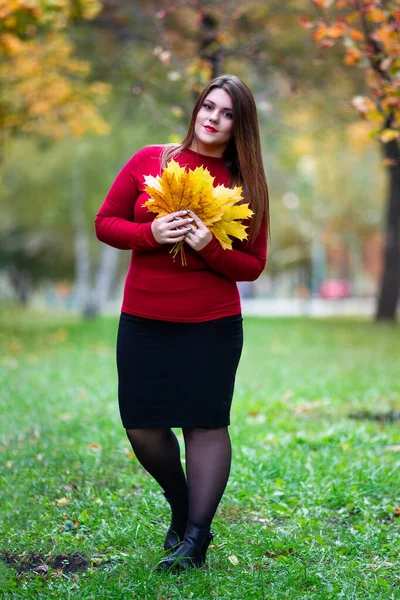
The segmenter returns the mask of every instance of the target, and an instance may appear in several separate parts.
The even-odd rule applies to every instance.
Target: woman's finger
[[[165,216],[164,218],[165,222],[170,222],[174,220],[178,217],[179,218],[183,218],[184,216],[188,216],[188,212],[185,210],[181,211],[175,212]]]
[[[176,218],[176,219],[167,223],[167,229],[173,229],[183,227],[187,227],[190,223],[194,222],[192,218],[186,218],[180,219],[182,218]]]
[[[184,239],[185,239],[185,243],[187,243],[190,247],[194,249],[195,240],[190,235],[186,235]]]
[[[190,211],[190,215],[193,219],[197,226],[201,229],[208,229],[201,219],[192,211]]]
[[[174,230],[170,231],[167,233],[168,237],[177,238],[175,237],[184,236],[190,231],[190,228],[182,227],[181,228]]]

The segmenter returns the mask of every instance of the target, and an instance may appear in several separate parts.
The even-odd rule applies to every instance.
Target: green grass
[[[0,560],[0,590],[3,600],[25,598],[153,600],[187,599],[250,600],[400,599],[400,518],[395,514],[400,503],[399,471],[400,445],[399,421],[350,418],[351,413],[400,411],[400,328],[353,320],[245,319],[245,349],[239,370],[232,414],[233,464],[229,483],[213,524],[215,538],[205,568],[176,575],[156,572],[153,567],[163,556],[162,543],[170,514],[160,489],[129,453],[129,446],[120,423],[116,399],[115,343],[117,319],[100,319],[85,323],[69,318],[5,312],[0,317],[2,423],[1,428],[1,552],[14,553],[21,562],[33,553],[46,555],[48,565],[56,555],[81,553],[89,562],[89,569],[72,574],[51,568],[43,576],[29,571],[21,573]]]

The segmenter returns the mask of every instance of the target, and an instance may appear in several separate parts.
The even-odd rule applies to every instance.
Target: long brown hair
[[[242,80],[233,75],[221,75],[210,82],[201,93],[194,107],[186,136],[181,144],[170,144],[165,147],[162,156],[162,166],[165,167],[169,160],[175,157],[184,149],[191,148],[195,140],[195,123],[197,114],[210,91],[215,88],[221,88],[227,92],[232,99],[233,121],[232,136],[224,152],[222,157],[230,174],[230,186],[239,185],[243,187],[244,202],[248,202],[254,214],[250,221],[249,232],[249,240],[253,242],[261,226],[264,222],[268,232],[270,227],[268,187],[263,165],[256,104],[252,93]]]

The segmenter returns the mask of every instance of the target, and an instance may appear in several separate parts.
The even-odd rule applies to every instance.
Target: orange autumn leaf
[[[327,29],[328,29],[326,25],[322,24],[317,27],[317,29],[313,32],[312,37],[312,39],[317,42],[320,42],[326,35]]]
[[[386,16],[385,12],[381,9],[376,7],[372,7],[366,11],[366,18],[371,21],[375,23],[377,23],[382,22],[386,20]]]
[[[359,50],[357,48],[351,47],[347,49],[346,54],[344,60],[344,64],[347,65],[352,65],[360,62],[361,58],[361,54]]]
[[[346,29],[345,25],[341,23],[339,23],[327,28],[325,36],[335,39],[342,37]]]
[[[352,28],[349,30],[350,36],[354,41],[362,41],[364,40],[364,36],[362,32],[356,29]]]
[[[90,443],[89,446],[90,449],[94,451],[97,451],[101,449],[101,445],[100,445],[96,443]]]
[[[400,47],[398,32],[390,25],[383,25],[376,30],[372,35],[373,39],[383,44],[384,51],[389,55],[399,56],[399,45]]]

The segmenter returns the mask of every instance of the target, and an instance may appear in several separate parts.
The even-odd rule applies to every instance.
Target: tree
[[[93,19],[102,6],[97,0],[81,0],[71,3],[46,3],[21,0],[3,1],[0,8],[0,76],[3,83],[0,94],[0,128],[3,144],[10,135],[33,134],[49,139],[57,140],[69,135],[80,137],[87,132],[103,135],[108,133],[109,128],[99,113],[96,105],[105,101],[111,87],[101,82],[88,82],[90,63],[74,58],[74,46],[68,38],[66,31],[71,22],[80,19]]]
[[[385,244],[382,276],[376,313],[376,320],[395,320],[400,290],[400,148],[399,144],[400,132],[400,4],[399,0],[311,0],[318,12],[317,18],[313,20],[302,18],[301,26],[314,30],[311,37],[320,48],[333,48],[339,40],[343,42],[345,49],[345,55],[343,61],[346,66],[357,66],[364,72],[367,95],[353,97],[352,104],[362,118],[370,122],[373,126],[372,134],[381,145],[384,166],[387,170],[388,188],[385,228]]]
[[[89,82],[90,64],[74,57],[74,46],[68,37],[67,30],[71,23],[81,20],[93,19],[101,9],[102,5],[98,0],[77,0],[73,2],[61,2],[47,3],[23,0],[4,0],[0,6],[0,76],[3,83],[0,93],[0,141],[3,152],[8,140],[21,135],[35,136],[48,141],[57,141],[69,136],[79,138],[88,133],[108,135],[110,128],[99,112],[98,105],[105,101],[111,90],[111,85],[98,81]],[[26,253],[26,244],[22,242],[17,251],[3,254],[2,261],[8,261],[9,272],[19,298],[26,304],[29,288],[29,271],[33,258]],[[75,225],[77,278],[82,281],[82,273],[88,274],[82,266],[88,264],[87,245],[84,241],[87,234],[82,224],[82,196],[72,189],[71,198],[71,213]],[[23,235],[14,239],[26,240]],[[104,250],[108,257],[110,251]],[[98,277],[103,282],[105,277]]]

